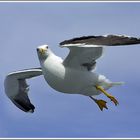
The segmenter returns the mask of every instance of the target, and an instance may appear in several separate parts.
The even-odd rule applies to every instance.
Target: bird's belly
[[[61,74],[55,74],[51,72],[47,72],[47,73],[48,74],[44,75],[45,79],[50,86],[54,89],[60,92],[74,94],[78,94],[76,93],[82,94],[82,92],[80,91],[82,91],[88,87],[90,86],[88,85],[94,85],[95,80],[96,81],[93,77],[93,74],[92,74],[88,72],[85,73],[85,72],[76,71],[65,69],[65,71],[61,71]]]
[[[54,89],[60,92],[67,93],[75,93],[79,92],[80,88],[79,89],[80,85],[82,84],[78,85],[80,84],[77,84],[77,81],[71,77],[72,79],[71,80],[67,79],[63,78],[65,79],[56,76],[54,75],[49,74],[51,75],[47,76],[49,75],[45,76],[45,79],[50,86]]]

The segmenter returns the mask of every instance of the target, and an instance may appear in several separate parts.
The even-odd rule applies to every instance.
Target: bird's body
[[[140,39],[132,37],[116,35],[106,35],[104,36],[87,36],[66,40],[60,43],[60,46],[63,47],[69,48],[70,51],[68,55],[64,60],[53,53],[48,47],[48,45],[43,45],[37,48],[37,52],[41,67],[39,68],[28,69],[11,73],[6,76],[5,83],[5,91],[7,95],[16,106],[22,110],[26,112],[34,112],[35,107],[32,105],[28,96],[28,92],[29,88],[27,84],[26,79],[38,76],[43,75],[47,83],[54,89],[60,92],[70,94],[79,94],[89,96],[99,107],[102,111],[105,107],[107,110],[106,101],[102,100],[97,100],[92,96],[98,95],[102,93],[104,94],[113,101],[115,105],[118,105],[118,101],[111,95],[105,91],[116,85],[121,85],[123,82],[112,82],[103,75],[99,74],[95,71],[96,65],[96,60],[102,56],[104,48],[108,46],[118,46],[125,45],[140,44]]]
[[[89,71],[82,70],[78,70],[73,68],[65,67],[63,64],[63,60],[58,57],[53,53],[51,52],[52,54],[44,61],[40,61],[44,77],[48,84],[54,89],[60,92],[72,94],[83,94],[88,96],[91,95],[98,94],[94,91],[97,89],[93,86],[97,84],[99,75],[93,72]],[[99,91],[98,93],[100,93]]]

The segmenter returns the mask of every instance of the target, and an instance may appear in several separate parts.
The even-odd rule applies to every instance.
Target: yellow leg
[[[115,99],[116,98],[106,92],[101,86],[95,86],[97,90],[101,91],[103,93],[109,98],[112,100],[110,101],[113,101],[115,105],[118,105],[119,104],[117,100]]]
[[[106,105],[107,102],[103,100],[98,100],[92,97],[93,96],[88,96],[93,100],[94,100],[96,104],[97,104],[101,111],[103,111],[103,107],[104,108],[108,109]]]

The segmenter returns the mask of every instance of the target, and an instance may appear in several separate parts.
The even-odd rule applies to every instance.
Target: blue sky
[[[34,114],[25,113],[14,106],[6,96],[4,92],[3,82],[5,77],[10,71],[21,70],[26,68],[39,67],[39,63],[36,52],[36,47],[44,44],[48,44],[54,53],[65,58],[68,52],[67,49],[58,48],[58,43],[64,40],[79,36],[88,35],[121,34],[125,34],[131,36],[140,37],[140,3],[57,3],[49,3],[0,3],[0,66],[1,70],[0,75],[0,108],[0,137],[43,137],[47,138],[54,137],[58,138],[62,137],[73,138],[103,138],[112,137],[116,138],[125,137],[140,137],[140,85],[139,87],[140,79],[140,45],[135,45],[127,47],[118,47],[108,48],[105,52],[104,57],[98,60],[98,64],[97,71],[105,75],[112,81],[124,81],[125,85],[118,87],[114,87],[108,91],[117,98],[120,104],[116,107],[106,98],[102,95],[98,97],[108,101],[108,109],[101,112],[95,103],[87,97],[79,95],[68,95],[57,92],[47,85],[42,76],[34,78],[28,81],[30,85],[30,91],[29,95],[32,102],[36,108]]]

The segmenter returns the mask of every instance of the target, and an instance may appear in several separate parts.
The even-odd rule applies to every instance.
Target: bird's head
[[[49,45],[41,45],[43,46],[39,46],[37,49],[37,53],[40,60],[44,60],[49,56],[51,52],[48,46]]]

